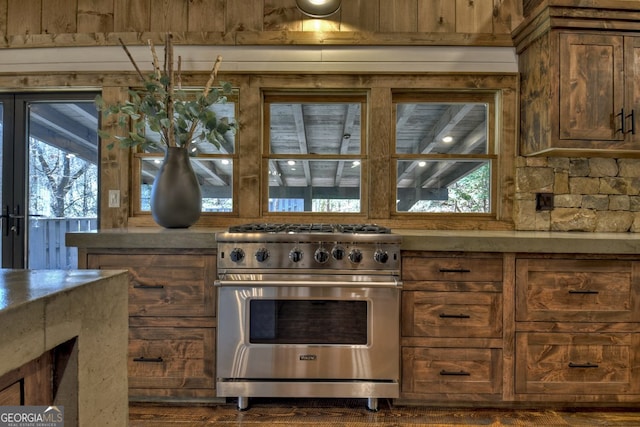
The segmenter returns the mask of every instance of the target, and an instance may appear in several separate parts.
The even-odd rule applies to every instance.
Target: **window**
[[[395,151],[396,187],[395,212],[422,213],[491,214],[494,210],[493,194],[496,156],[495,151],[493,123],[495,115],[495,105],[493,94],[447,93],[396,93],[394,97],[395,131]]]
[[[363,173],[366,145],[364,140],[366,96],[362,94],[317,94],[265,94],[265,113],[268,130],[265,134],[264,158],[268,175],[266,205],[262,207],[264,212],[298,212],[359,213],[363,210]]]
[[[510,229],[513,225],[514,178],[517,140],[517,75],[443,74],[395,75],[284,75],[268,73],[260,76],[226,75],[225,79],[240,89],[224,104],[216,105],[229,110],[217,113],[239,123],[237,134],[230,134],[223,149],[205,152],[216,147],[204,145],[192,158],[201,182],[204,206],[198,225],[220,227],[239,222],[368,222],[400,228],[423,227],[449,229]],[[154,225],[149,210],[148,195],[163,153],[137,152],[130,157],[132,178],[128,226]],[[438,137],[453,136],[452,143],[436,142]],[[113,90],[110,95],[116,100],[118,94]]]
[[[209,142],[197,140],[191,144],[191,163],[201,187],[202,199],[202,212],[209,212],[222,213],[234,211],[234,199],[233,194],[236,158],[236,132],[230,131],[225,134],[217,147]],[[164,154],[160,149],[149,149],[143,152],[134,153],[134,164],[138,172],[134,174],[134,186],[139,204],[134,207],[134,213],[148,213],[150,209],[150,198],[153,182],[160,168]],[[237,94],[230,95],[225,103],[213,104],[210,109],[215,112],[218,119],[224,119],[231,123],[236,123],[237,113]],[[145,132],[146,137],[153,140],[159,140],[158,134],[147,128]]]

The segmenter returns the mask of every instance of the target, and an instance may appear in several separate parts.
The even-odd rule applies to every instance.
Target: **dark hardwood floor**
[[[492,426],[567,426],[590,427],[594,426],[631,427],[640,427],[640,409],[581,410],[557,409],[530,410],[488,409],[463,409],[391,405],[390,401],[380,400],[378,412],[372,412],[366,409],[366,400],[351,399],[251,399],[249,410],[238,411],[234,403],[223,403],[206,406],[169,406],[158,404],[131,404],[130,409],[130,427],[251,426],[255,425],[274,426],[306,426],[323,427],[327,426],[344,427],[375,426],[393,427],[398,426]]]

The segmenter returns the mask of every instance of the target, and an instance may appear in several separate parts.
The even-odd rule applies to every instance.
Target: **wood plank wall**
[[[305,17],[297,10],[295,0],[0,0],[0,49],[48,47],[117,45],[119,37],[129,46],[146,44],[149,39],[162,44],[166,31],[172,31],[174,44],[207,45],[296,45],[459,46],[513,46],[510,32],[523,20],[523,0],[343,0],[341,10],[328,19],[313,19]],[[103,96],[111,101],[119,101],[127,96],[126,89],[137,80],[134,74],[89,73],[53,73],[9,74],[0,76],[0,87],[13,89],[55,87],[102,87]],[[107,208],[107,191],[101,191],[100,229],[128,226],[131,199],[129,191],[130,160],[129,151],[121,150],[102,150],[101,167],[101,189],[120,189],[122,199],[120,208]],[[245,121],[258,123],[260,116],[258,91],[249,87],[249,79],[237,78],[244,101],[242,115]],[[252,170],[240,173],[238,187],[255,192],[259,187],[257,174]],[[240,217],[256,217],[260,214],[256,203],[248,203],[244,199],[239,202]],[[254,165],[260,161],[259,152],[254,150],[241,150],[241,164]],[[373,90],[373,100],[383,101],[390,95],[384,90]],[[373,203],[383,204],[389,194],[381,192]],[[252,135],[245,129],[246,141],[259,140],[259,134]],[[139,225],[153,225],[151,218],[144,218]],[[106,122],[102,125],[113,132],[112,123]],[[505,211],[510,211],[511,204],[505,204]]]
[[[93,45],[116,44],[118,37],[123,37],[128,44],[143,43],[154,33],[174,32],[176,43],[193,44],[310,44],[455,45],[512,45],[510,33],[522,20],[523,0],[344,0],[340,12],[327,19],[311,19],[303,16],[296,7],[295,0],[0,0],[0,48]]]

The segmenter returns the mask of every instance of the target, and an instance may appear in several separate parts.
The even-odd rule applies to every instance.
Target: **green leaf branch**
[[[219,86],[214,86],[222,59],[218,54],[204,89],[194,95],[192,91],[182,90],[181,57],[177,59],[178,71],[174,70],[172,36],[169,32],[165,38],[165,52],[163,68],[161,68],[154,45],[149,41],[154,70],[146,77],[141,71],[126,45],[119,39],[120,43],[134,67],[142,82],[142,88],[129,90],[129,100],[114,104],[107,104],[99,94],[95,100],[95,104],[105,117],[117,116],[117,126],[125,130],[124,135],[112,135],[108,132],[100,130],[99,135],[103,138],[113,138],[125,147],[139,147],[146,149],[160,146],[179,147],[189,150],[191,144],[196,141],[205,141],[219,148],[227,132],[235,132],[237,124],[231,123],[227,117],[218,117],[210,107],[214,104],[227,102],[227,94],[232,93],[232,84],[220,81]],[[146,128],[160,135],[160,144],[146,136]],[[107,148],[113,148],[114,143],[110,143]]]

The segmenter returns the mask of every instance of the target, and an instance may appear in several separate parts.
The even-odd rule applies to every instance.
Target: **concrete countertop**
[[[128,389],[127,366],[128,330],[128,273],[122,270],[12,270],[1,269],[0,274],[0,340],[0,377],[8,375],[7,381],[21,380],[26,394],[33,398],[33,390],[44,385],[35,383],[36,373],[27,370],[27,374],[20,371],[26,364],[58,348],[64,364],[52,364],[53,372],[47,374],[49,382],[56,376],[56,388],[52,390],[52,401],[27,403],[27,405],[52,405],[64,408],[64,424],[71,426],[123,426],[128,424]]]
[[[402,250],[490,252],[561,253],[626,254],[640,254],[640,233],[597,233],[573,232],[500,231],[459,230],[451,231],[404,229],[393,229],[392,231],[403,236]],[[66,234],[66,245],[71,247],[88,248],[114,248],[131,249],[135,248],[160,249],[172,248],[179,249],[210,249],[216,247],[215,233],[227,229],[201,228],[179,229],[165,229],[153,227],[139,227],[141,228],[113,229],[96,232],[76,232]]]
[[[88,285],[95,282],[110,278],[119,274],[127,274],[123,271],[97,270],[24,270],[0,269],[0,317],[4,312],[41,300],[45,300],[57,294],[67,292],[77,287]]]

